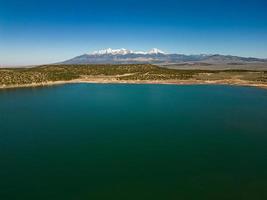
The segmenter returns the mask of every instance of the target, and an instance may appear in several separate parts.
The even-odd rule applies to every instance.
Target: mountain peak
[[[112,55],[118,55],[135,54],[145,54],[143,55],[150,54],[165,54],[164,52],[156,48],[150,49],[152,50],[145,52],[147,51],[137,51],[129,50],[124,48],[118,49],[114,49],[108,48],[106,49],[95,51],[92,53],[89,54],[94,55],[103,55],[107,54]]]
[[[151,49],[148,53],[149,54],[164,54],[166,53],[156,48]]]
[[[119,49],[115,49],[107,48],[109,49],[97,50],[99,51],[95,51],[91,54],[99,55],[108,54],[116,55],[118,54],[123,55],[128,54],[133,52],[131,51],[123,48]]]

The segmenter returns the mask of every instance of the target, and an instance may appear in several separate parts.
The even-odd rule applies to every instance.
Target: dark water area
[[[72,84],[52,87],[4,90],[0,90],[0,200],[42,200],[127,199],[146,199],[181,200],[194,199],[198,200],[239,199],[259,200],[267,198],[267,90],[247,87],[215,86],[138,85],[94,84]]]

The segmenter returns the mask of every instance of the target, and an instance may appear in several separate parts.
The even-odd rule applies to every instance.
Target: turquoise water
[[[160,199],[164,200],[181,199],[211,200],[226,199],[247,199],[252,200],[267,199],[267,90],[244,87],[213,86],[129,85],[74,84],[43,88],[14,89],[0,91],[0,200],[41,200],[128,199]]]

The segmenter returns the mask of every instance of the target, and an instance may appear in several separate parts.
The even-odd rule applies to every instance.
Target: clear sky
[[[125,48],[135,50],[147,50],[155,47],[167,52],[188,54],[209,53],[216,53],[267,58],[267,0],[164,0],[160,1],[152,0],[68,0],[0,0],[0,65],[22,65],[58,62],[81,54],[104,48]]]

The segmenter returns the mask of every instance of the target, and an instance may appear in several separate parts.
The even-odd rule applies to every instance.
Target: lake
[[[160,199],[164,200],[181,199],[211,200],[226,199],[247,199],[252,200],[267,199],[267,90],[257,88],[224,86],[200,86],[101,84],[71,84],[59,86],[36,88],[0,90],[0,200],[41,200],[128,199]]]

